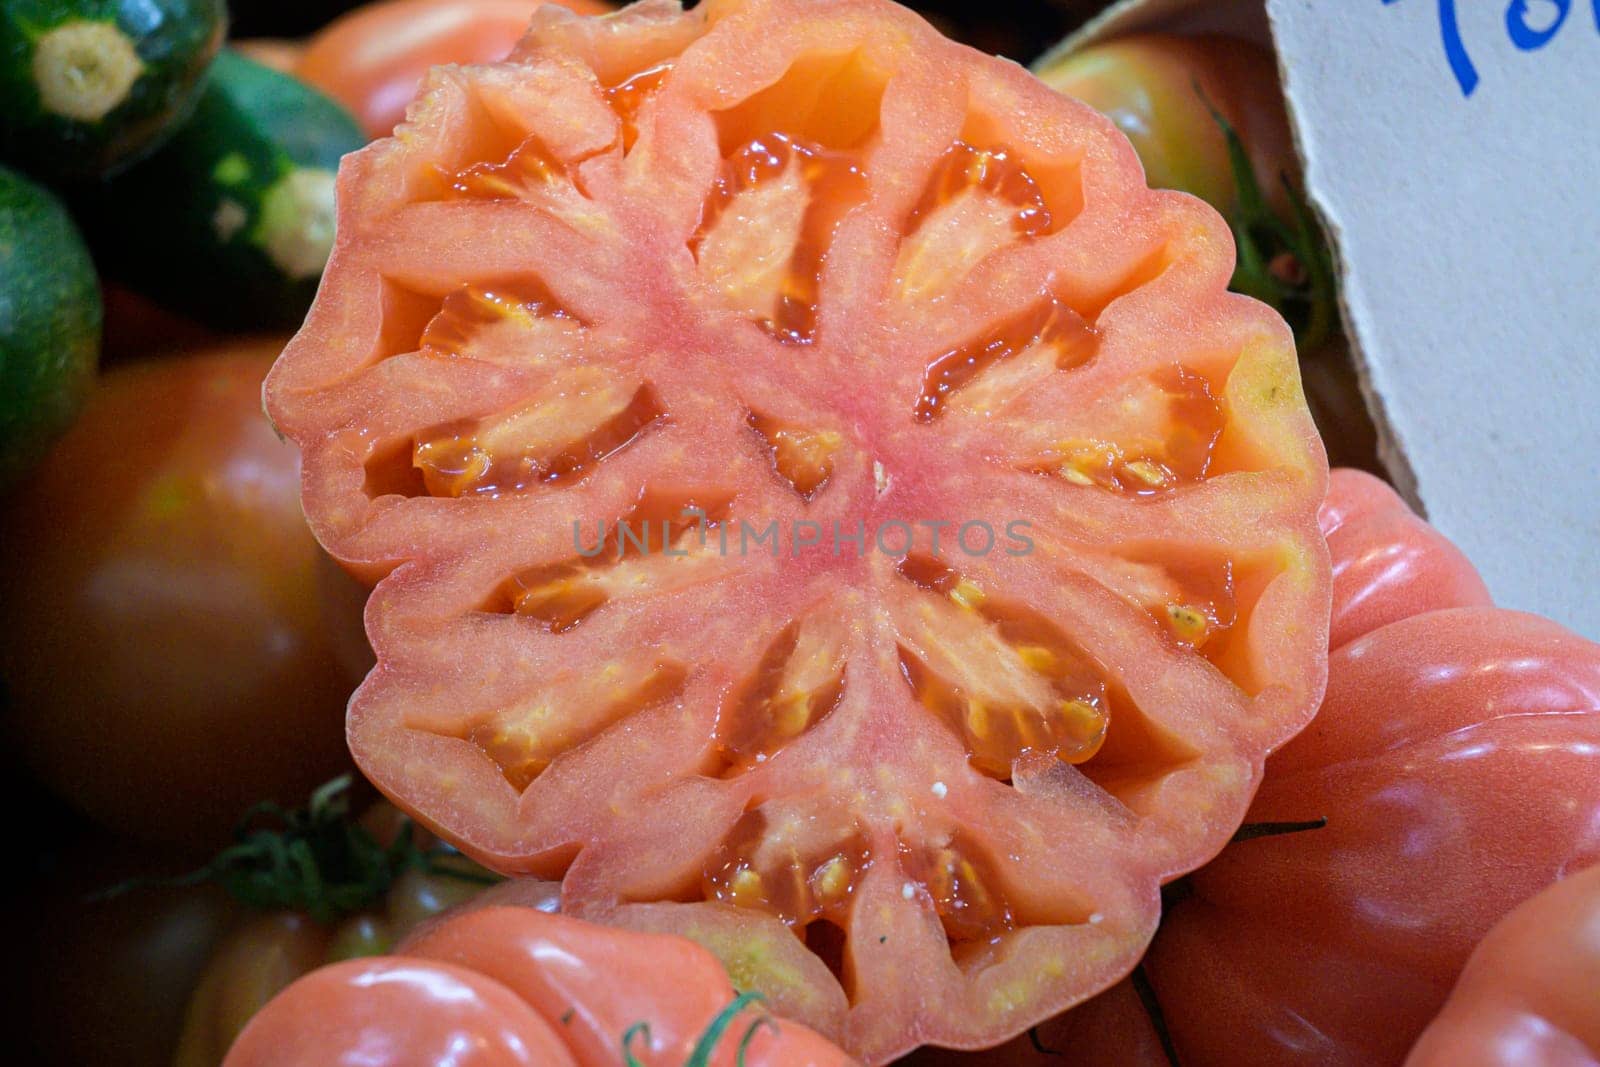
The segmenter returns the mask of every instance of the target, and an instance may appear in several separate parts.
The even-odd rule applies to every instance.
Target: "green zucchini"
[[[187,117],[198,96],[200,81],[222,42],[227,20],[225,0],[5,0],[0,6],[0,113],[0,153],[5,160],[48,179],[73,180],[111,173],[155,149]]]
[[[334,237],[334,177],[340,157],[367,142],[356,122],[343,108],[308,86],[224,48],[213,65],[194,115],[160,151],[84,196],[80,206],[107,271],[155,301],[186,316],[223,329],[262,329],[298,326],[313,298]]]
[[[65,208],[55,196],[10,168],[0,167],[0,490],[16,483],[48,450],[51,444],[73,421],[93,381],[100,353],[102,308],[99,288],[90,255]]]

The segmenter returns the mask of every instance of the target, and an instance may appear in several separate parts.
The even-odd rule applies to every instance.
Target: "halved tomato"
[[[659,0],[598,20],[545,11],[507,64],[436,72],[404,135],[346,158],[336,249],[317,305],[267,382],[270,413],[305,452],[304,502],[315,532],[346,565],[380,582],[367,610],[379,664],[353,700],[347,726],[354,755],[381,790],[473,856],[502,871],[564,876],[564,912],[691,935],[722,955],[736,981],[877,1062],[920,1042],[981,1047],[1109,986],[1138,960],[1158,918],[1158,883],[1214,855],[1240,820],[1268,752],[1307,722],[1323,685],[1330,573],[1315,514],[1327,477],[1284,323],[1257,302],[1225,292],[1234,253],[1223,221],[1196,199],[1146,190],[1132,149],[1107,121],[1005,62],[976,54],[884,0],[720,0],[688,12]]]

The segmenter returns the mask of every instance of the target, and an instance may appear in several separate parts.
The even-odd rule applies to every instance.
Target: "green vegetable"
[[[262,329],[298,326],[312,300],[333,241],[335,175],[340,156],[367,143],[355,120],[333,101],[298,81],[225,49],[216,59],[193,117],[160,151],[82,198],[82,210],[109,271],[137,290],[176,312],[223,329]]]
[[[93,381],[99,357],[102,311],[99,289],[91,258],[64,207],[52,194],[11,169],[0,167],[0,490],[12,485],[32,467],[74,419]]]
[[[200,81],[220,46],[226,27],[225,0],[4,0],[0,7],[0,150],[6,160],[49,179],[70,180],[109,174],[152,151],[182,123],[197,101]]]

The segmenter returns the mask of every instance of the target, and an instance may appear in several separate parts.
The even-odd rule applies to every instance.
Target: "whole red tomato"
[[[1460,553],[1410,513],[1392,491],[1364,474],[1337,471],[1323,515],[1334,563],[1333,649],[1326,699],[1311,726],[1272,757],[1246,823],[1289,823],[1326,818],[1326,828],[1238,842],[1192,876],[1166,915],[1145,965],[1183,1063],[1189,1067],[1314,1064],[1321,1066],[1397,1064],[1440,1007],[1476,943],[1509,910],[1558,878],[1600,860],[1600,647],[1545,619],[1485,606],[1486,594]]]
[[[1600,1064],[1600,865],[1567,877],[1526,902],[1497,924],[1475,949],[1442,1012],[1427,1029],[1406,1062],[1406,1067],[1595,1067]]]
[[[386,136],[402,118],[424,74],[433,65],[485,63],[503,59],[525,32],[534,11],[548,0],[379,0],[344,15],[313,36],[298,60],[294,73],[349,108],[372,137]],[[583,14],[600,14],[612,9],[604,0],[549,0]]]
[[[7,500],[0,527],[8,558],[0,582],[0,671],[12,700],[3,733],[42,780],[96,820],[142,839],[195,845],[217,843],[248,806],[265,799],[294,800],[347,765],[341,713],[366,656],[360,629],[360,591],[317,547],[300,516],[297,451],[275,435],[260,410],[260,382],[281,342],[262,340],[111,369],[80,418],[26,485]]]
[[[607,1067],[625,1061],[649,1067],[714,1064],[723,1067],[825,1067],[850,1063],[849,1057],[803,1026],[763,1014],[741,1015],[749,1000],[738,998],[716,958],[686,939],[605,928],[523,907],[490,907],[447,920],[408,945],[407,955],[349,962],[323,968],[296,982],[258,1014],[228,1054],[224,1067],[298,1067],[308,1064],[359,1062],[374,1067],[448,1063],[485,1067],[524,1065]]]

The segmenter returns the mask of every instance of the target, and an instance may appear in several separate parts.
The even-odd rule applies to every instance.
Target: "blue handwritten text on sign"
[[[1510,0],[1504,18],[1507,35],[1514,46],[1523,51],[1534,51],[1548,45],[1566,21],[1574,0]],[[1437,0],[1439,27],[1446,59],[1464,96],[1470,96],[1479,84],[1479,75],[1462,39],[1456,12],[1456,0]],[[1600,34],[1600,0],[1590,0],[1594,17],[1596,32]],[[1386,7],[1399,0],[1381,0]]]

